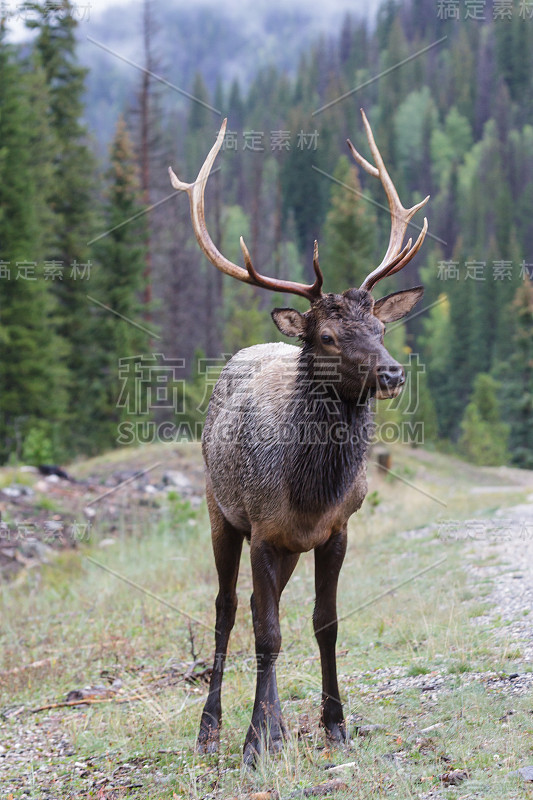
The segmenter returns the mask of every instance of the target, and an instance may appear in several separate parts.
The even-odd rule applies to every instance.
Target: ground
[[[277,671],[289,739],[283,754],[262,761],[254,773],[241,768],[242,745],[251,713],[254,682],[253,641],[248,603],[251,579],[246,551],[239,582],[240,603],[223,693],[224,723],[220,755],[207,757],[194,754],[194,742],[213,652],[215,579],[203,493],[201,457],[197,444],[123,450],[66,468],[73,481],[50,479],[16,468],[0,470],[0,557],[2,604],[0,683],[0,799],[45,798],[278,798],[325,796],[344,798],[522,798],[530,793],[527,768],[533,765],[532,739],[533,637],[529,615],[533,597],[533,473],[508,469],[479,469],[438,453],[394,447],[389,474],[370,466],[370,489],[364,506],[351,522],[349,548],[340,583],[339,679],[352,740],[345,749],[327,749],[319,727],[320,669],[310,621],[314,598],[312,553],[302,558],[281,602],[283,649]]]

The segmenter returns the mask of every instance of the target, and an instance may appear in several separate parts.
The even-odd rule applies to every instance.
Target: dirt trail
[[[529,496],[528,502],[514,507],[496,510],[491,521],[476,521],[471,527],[465,526],[472,545],[471,552],[467,555],[468,571],[476,582],[488,577],[493,580],[491,591],[486,600],[490,607],[487,613],[478,619],[479,624],[493,624],[499,619],[511,623],[501,628],[494,628],[496,636],[500,635],[519,648],[523,662],[533,664],[533,620],[531,614],[533,610],[533,496]]]

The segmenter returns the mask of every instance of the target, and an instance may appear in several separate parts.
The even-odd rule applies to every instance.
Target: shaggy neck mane
[[[341,398],[337,389],[334,372],[329,375],[323,375],[323,368],[317,369],[315,358],[305,345],[299,357],[295,390],[290,412],[290,418],[298,438],[290,452],[290,503],[301,511],[318,512],[343,500],[351,487],[360,468],[365,460],[372,429],[372,416],[368,401],[349,401]]]

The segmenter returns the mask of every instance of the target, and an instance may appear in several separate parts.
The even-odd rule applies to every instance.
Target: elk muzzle
[[[376,397],[379,399],[391,398],[397,396],[400,392],[402,387],[405,383],[405,373],[403,367],[397,363],[377,367],[377,376]]]

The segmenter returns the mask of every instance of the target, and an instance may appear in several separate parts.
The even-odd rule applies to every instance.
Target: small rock
[[[526,782],[533,782],[533,766],[527,766],[517,769],[519,770],[509,773],[514,776],[520,777]]]
[[[20,495],[29,496],[33,496],[34,492],[32,488],[24,484],[18,483],[13,483],[10,488],[19,491]]]
[[[345,782],[340,779],[334,779],[315,786],[304,789],[303,793],[305,797],[313,797],[326,796],[333,792],[345,790],[349,787]]]
[[[191,484],[189,480],[185,474],[181,472],[177,471],[168,471],[163,474],[162,479],[163,483],[167,485],[171,485],[178,488],[185,490],[191,488]]]
[[[456,769],[443,774],[440,777],[440,781],[446,786],[455,786],[460,784],[465,780],[469,778],[469,774],[467,770]]]
[[[34,558],[47,564],[48,559],[52,552],[51,548],[47,545],[38,540],[33,538],[30,538],[20,543],[20,553],[26,558]]]
[[[21,491],[13,487],[6,487],[1,490],[4,495],[15,498],[20,496],[21,495]]]
[[[379,724],[368,724],[364,725],[356,725],[354,731],[355,735],[363,737],[368,737],[382,730],[384,730],[384,726]]]

